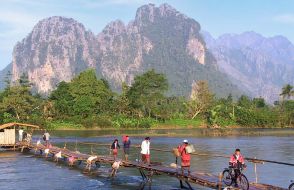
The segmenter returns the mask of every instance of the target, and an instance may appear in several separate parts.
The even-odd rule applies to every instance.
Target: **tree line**
[[[85,127],[89,128],[98,127],[133,128],[147,128],[164,124],[177,125],[194,125],[195,121],[199,121],[197,125],[204,125],[210,127],[243,126],[244,127],[282,127],[293,126],[294,120],[294,102],[293,98],[294,94],[293,86],[289,84],[285,85],[281,90],[281,100],[277,100],[273,105],[267,104],[262,97],[253,98],[243,95],[236,100],[230,95],[225,98],[217,98],[212,92],[207,81],[198,81],[193,83],[190,96],[184,97],[167,96],[169,86],[165,75],[151,70],[135,77],[133,83],[129,86],[123,82],[121,93],[117,93],[111,90],[110,86],[107,80],[103,79],[98,79],[94,70],[86,70],[75,77],[69,82],[60,82],[55,90],[52,91],[47,97],[43,97],[36,93],[32,93],[32,86],[29,81],[27,76],[22,75],[19,80],[12,84],[8,81],[5,89],[0,92],[0,121],[4,123],[13,121],[34,123],[48,128],[71,127],[78,128]]]

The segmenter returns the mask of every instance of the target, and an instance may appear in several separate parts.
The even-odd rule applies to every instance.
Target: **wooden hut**
[[[19,129],[21,127],[26,129],[26,130],[30,129],[34,130],[39,128],[39,126],[35,125],[20,123],[5,123],[7,124],[0,125],[0,147],[15,147],[16,143],[16,136],[17,129]]]

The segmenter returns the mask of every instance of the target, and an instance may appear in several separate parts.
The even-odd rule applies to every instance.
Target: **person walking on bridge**
[[[150,137],[146,137],[144,141],[142,141],[141,148],[142,162],[145,163],[150,164]]]
[[[123,148],[125,161],[128,161],[129,151],[131,143],[130,138],[129,140],[129,136],[124,136],[123,139]]]
[[[188,174],[189,176],[190,174],[190,163],[191,157],[189,153],[187,152],[186,147],[189,145],[188,140],[183,140],[182,146],[181,144],[178,148],[178,152],[179,151],[181,158],[181,167],[182,175],[184,175],[184,172],[187,168]]]
[[[43,139],[45,142],[46,147],[50,147],[49,146],[50,135],[49,132],[45,130],[45,133],[43,135]]]
[[[118,139],[115,139],[110,148],[111,148],[114,159],[115,162],[116,159],[118,154],[118,150],[120,147],[119,142],[118,144]]]
[[[23,140],[23,133],[24,131],[21,127],[18,132],[19,132],[19,142],[22,142]]]

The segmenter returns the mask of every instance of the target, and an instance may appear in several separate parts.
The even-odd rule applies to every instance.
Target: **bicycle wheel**
[[[222,179],[223,183],[228,186],[232,185],[233,182],[231,174],[229,170],[224,170],[222,174],[223,178]]]
[[[243,174],[241,174],[237,179],[237,183],[239,188],[243,190],[248,190],[249,188],[249,183],[247,177]]]
[[[294,183],[293,183],[289,186],[289,190],[294,190]]]

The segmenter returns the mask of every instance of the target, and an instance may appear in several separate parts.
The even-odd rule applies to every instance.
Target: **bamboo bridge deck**
[[[144,181],[148,182],[152,182],[152,178],[153,174],[159,175],[162,174],[173,177],[179,179],[182,187],[183,187],[183,181],[189,190],[194,188],[189,184],[195,184],[214,189],[225,189],[224,185],[220,179],[219,176],[210,174],[193,172],[189,176],[183,175],[175,168],[158,164],[144,164],[139,162],[131,161],[125,162],[127,161],[120,161],[120,168],[126,167],[138,169]],[[75,165],[81,164],[83,162],[87,162],[88,158],[92,156],[92,155],[82,153],[69,150],[65,148],[61,148],[53,146],[49,150],[50,156],[54,155],[61,152],[62,157],[63,161],[67,162],[70,157],[76,159]],[[271,185],[263,184],[250,183],[249,190],[287,190],[280,187],[276,187]],[[30,145],[24,144],[18,144],[22,151],[24,149],[30,150],[30,152],[45,152],[46,147],[42,145],[28,144]],[[113,156],[94,155],[98,157],[93,160],[93,163],[101,163],[113,165],[114,161]],[[226,188],[229,189],[238,189],[236,188]]]

